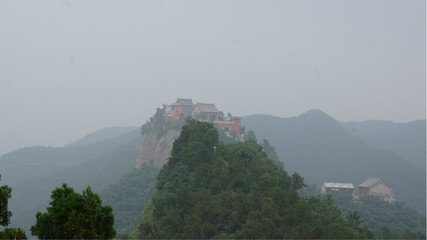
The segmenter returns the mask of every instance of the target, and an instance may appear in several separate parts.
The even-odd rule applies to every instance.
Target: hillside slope
[[[73,147],[92,144],[110,139],[117,137],[121,135],[138,129],[137,127],[132,127],[128,126],[130,127],[114,127],[104,128],[91,133],[75,141],[64,146],[65,147]]]
[[[138,128],[122,134],[113,138],[86,145],[81,145],[74,147],[27,147],[13,151],[0,157],[0,174],[2,174],[2,181],[6,184],[13,186],[20,182],[40,176],[45,176],[49,174],[55,173],[91,160],[101,155],[108,153],[117,146],[134,144],[139,140],[140,134]]]
[[[156,178],[159,170],[152,164],[147,164],[138,169],[134,169],[129,173],[123,175],[119,181],[111,185],[102,191],[100,195],[104,203],[109,205],[113,208],[113,212],[115,220],[114,227],[118,234],[124,234],[128,233],[130,229],[134,228],[137,224],[140,218],[141,213],[146,206],[151,197],[155,187]]]
[[[389,121],[374,121],[352,122],[346,122],[342,123],[344,127],[348,129],[352,133],[367,143],[377,148],[393,152],[397,154],[406,160],[419,167],[425,169],[426,165],[426,120],[421,120],[405,123],[396,123]]]
[[[284,162],[287,170],[299,172],[309,183],[318,184],[322,182],[352,182],[356,184],[363,182],[366,178],[374,176],[383,178],[395,191],[396,198],[401,201],[416,209],[421,213],[425,215],[425,191],[425,169],[419,169],[396,154],[375,148],[356,137],[335,120],[319,110],[311,110],[297,117],[282,118],[265,115],[253,115],[242,118],[243,125],[248,129],[254,130],[259,138],[267,138],[276,149],[280,159]]]

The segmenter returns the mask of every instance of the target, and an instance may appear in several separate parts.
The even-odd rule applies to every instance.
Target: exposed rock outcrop
[[[161,168],[167,161],[170,155],[173,146],[173,142],[178,138],[180,132],[174,129],[170,129],[160,136],[155,133],[146,133],[141,136],[141,140],[138,149],[139,151],[135,166],[136,168],[140,169],[142,165],[146,164],[152,161],[156,167]]]

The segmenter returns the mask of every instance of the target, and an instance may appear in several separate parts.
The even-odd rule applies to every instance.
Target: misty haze
[[[0,7],[0,239],[37,238],[41,239],[182,238],[311,239],[426,239],[426,1],[389,0],[313,1],[309,0],[257,1],[253,0],[217,1],[102,1],[98,0],[26,1],[2,0]]]

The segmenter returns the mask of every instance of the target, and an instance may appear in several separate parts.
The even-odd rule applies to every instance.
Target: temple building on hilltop
[[[191,99],[184,99],[178,98],[176,102],[170,105],[167,105],[165,113],[165,117],[170,120],[178,120],[188,118],[186,117],[191,116],[195,106],[192,101]]]
[[[195,108],[192,113],[192,114],[193,119],[195,119],[199,121],[212,122],[219,121],[223,119],[224,115],[222,112],[218,111],[215,105],[216,104],[204,103],[196,103]]]
[[[229,114],[226,118],[223,112],[218,110],[215,104],[211,103],[201,103],[197,102],[195,105],[191,99],[178,98],[176,102],[172,104],[165,106],[165,111],[164,116],[166,120],[178,121],[186,119],[190,117],[193,119],[204,122],[209,122],[214,124],[217,128],[225,130],[225,133],[230,136],[233,136],[240,140],[244,139],[241,132],[241,121],[240,117],[234,117]]]

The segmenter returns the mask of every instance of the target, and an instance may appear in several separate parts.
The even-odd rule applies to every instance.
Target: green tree
[[[0,187],[0,225],[3,226],[7,226],[10,222],[11,213],[8,209],[8,201],[11,197],[11,191],[12,191],[10,187],[6,185]]]
[[[114,218],[112,214],[112,209],[109,205],[103,207],[100,197],[88,187],[82,194],[75,192],[73,188],[69,187],[65,184],[53,190],[51,196],[51,201],[46,213],[38,212],[36,216],[36,224],[31,227],[31,233],[41,239],[113,239],[116,233],[113,227],[114,222]]]
[[[123,233],[129,232],[130,229],[134,227],[139,220],[142,212],[147,204],[155,188],[155,180],[159,170],[151,163],[142,166],[141,169],[135,169],[131,172],[121,177],[120,181],[106,188],[101,195],[103,202],[109,204],[114,209],[113,213],[115,222],[114,227],[118,234],[118,238],[123,238]]]
[[[387,226],[383,226],[381,229],[381,235],[382,239],[391,239],[395,238],[391,232],[391,231]]]
[[[356,225],[360,225],[364,220],[361,217],[360,213],[357,211],[352,211],[354,212],[349,212],[348,217],[347,215],[347,219],[351,222]]]
[[[269,159],[273,160],[280,168],[284,169],[284,163],[281,161],[280,161],[278,156],[274,148],[275,147],[272,147],[267,139],[263,139],[263,141],[262,146],[264,151],[267,155]],[[254,138],[256,142],[256,139],[255,135],[252,131],[254,137],[252,138]]]
[[[12,215],[10,211],[8,209],[8,201],[11,197],[11,194],[12,190],[9,186],[5,185],[1,186],[0,187],[0,226],[6,226],[10,223],[10,219]],[[24,231],[20,228],[6,228],[2,231],[0,231],[0,239],[26,239],[26,236]],[[0,181],[1,179],[1,174],[0,176]]]
[[[27,239],[27,238],[24,231],[20,228],[6,228],[1,232],[0,233],[0,239],[12,239],[16,240],[17,239]]]
[[[255,142],[257,142],[257,139],[255,134],[254,131],[250,130],[249,130],[247,134],[246,139],[251,140]]]

